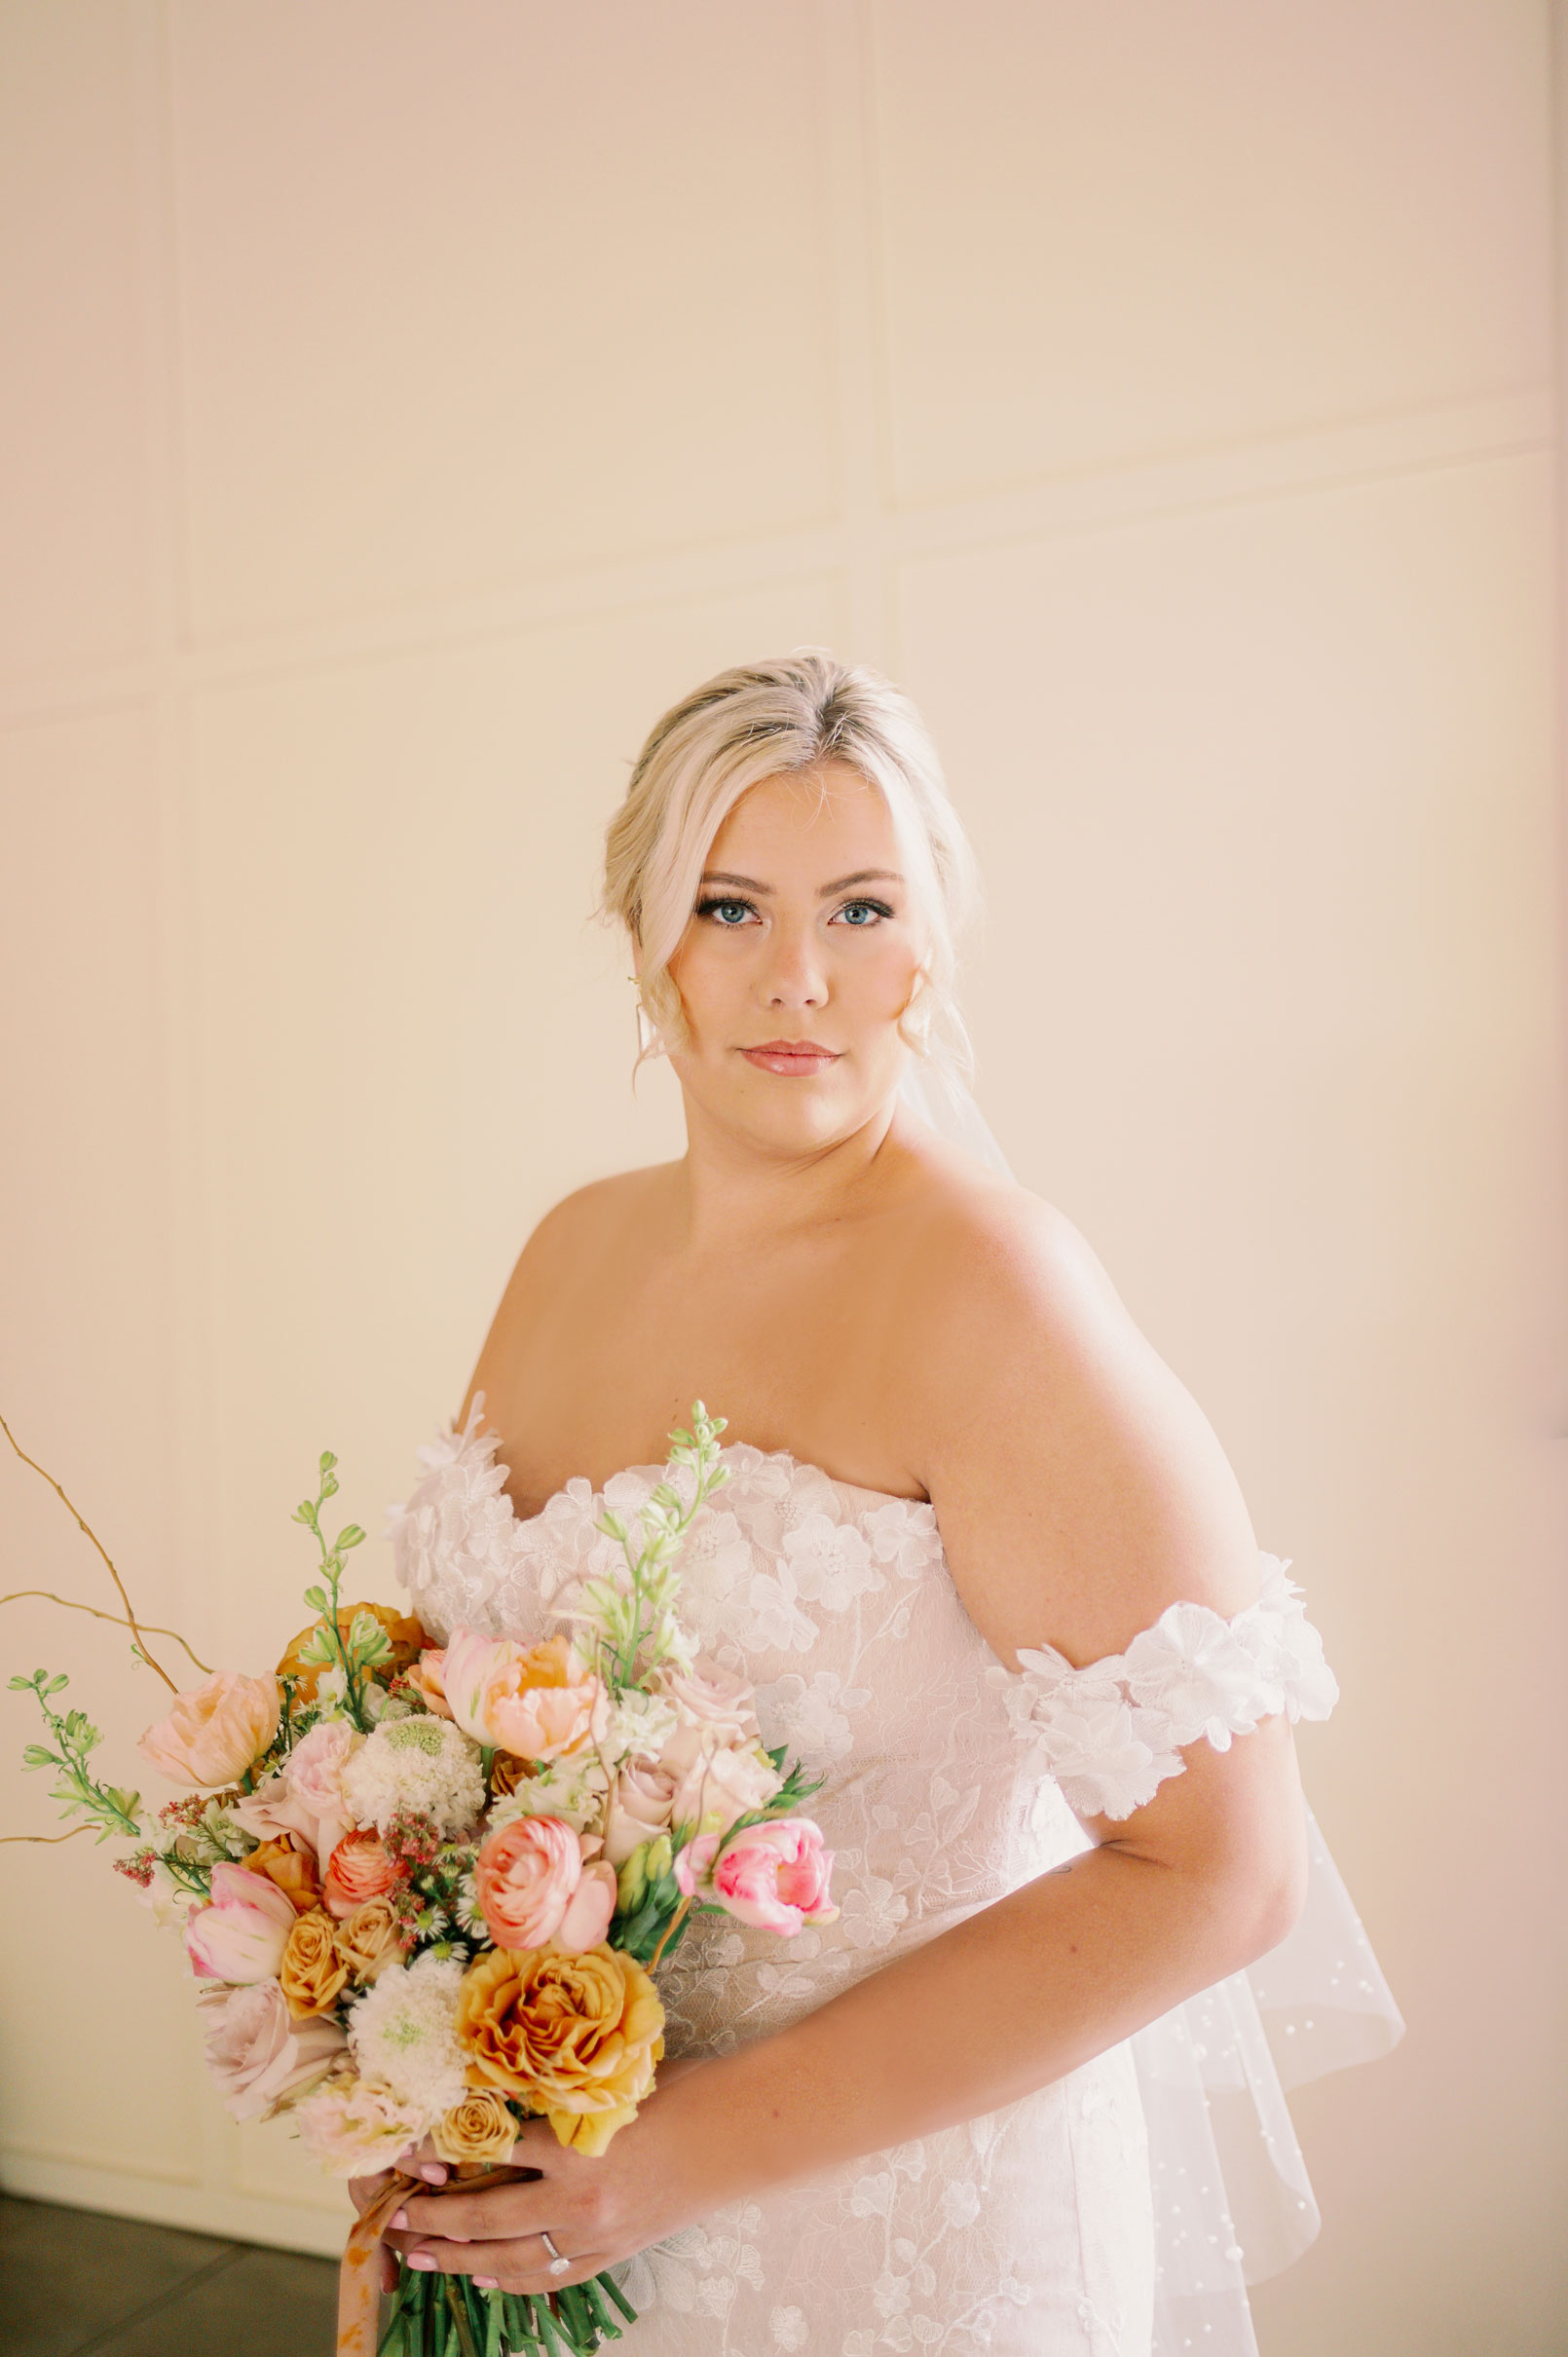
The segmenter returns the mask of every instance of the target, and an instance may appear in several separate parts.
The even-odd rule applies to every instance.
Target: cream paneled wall
[[[1560,828],[1556,813],[1556,418],[1549,11],[1529,0],[1010,0],[544,5],[542,0],[0,2],[1,757],[5,765],[5,1412],[114,1546],[148,1612],[226,1661],[287,1637],[307,1566],[287,1515],[321,1445],[339,1449],[349,1509],[376,1529],[422,1436],[456,1404],[504,1271],[533,1217],[585,1175],[680,1150],[679,1105],[657,1067],[632,1093],[624,958],[589,918],[601,829],[653,714],[720,663],[806,640],[887,664],[928,711],[983,858],[991,914],[967,988],[985,1104],[1025,1178],[1074,1216],[1233,1453],[1263,1543],[1295,1558],[1346,1688],[1340,1713],[1301,1742],[1307,1780],[1412,2026],[1396,2056],[1296,2099],[1326,2224],[1315,2252],[1255,2299],[1265,2357],[1543,2356],[1557,2343],[1562,2157],[1549,2065],[1562,1927],[1549,1901],[1560,1536]],[[233,2130],[206,2087],[176,1955],[79,1848],[17,1850],[31,1921],[75,1927],[69,1960],[16,1936],[0,1952],[0,2164],[12,2189],[308,2247],[334,2247],[343,2211],[278,2130]],[[31,1603],[5,1608],[6,1662],[65,1661],[122,1746],[155,1708],[108,1628]],[[95,1596],[93,1561],[33,1476],[0,1467],[8,1581]],[[98,2033],[61,2061],[38,2035],[59,2019]],[[19,1785],[10,1822],[51,1831],[43,1794]]]

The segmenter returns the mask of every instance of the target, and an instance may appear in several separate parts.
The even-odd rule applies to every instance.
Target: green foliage
[[[25,1770],[54,1769],[57,1779],[51,1794],[66,1819],[82,1816],[96,1822],[98,1843],[117,1836],[135,1839],[141,1834],[138,1792],[101,1783],[93,1777],[88,1765],[91,1754],[102,1741],[101,1732],[82,1710],[72,1708],[62,1717],[50,1708],[50,1699],[68,1686],[66,1673],[51,1674],[41,1667],[29,1678],[19,1675],[9,1680],[9,1690],[34,1693],[54,1743],[28,1743],[22,1755]]]
[[[335,1453],[323,1450],[318,1463],[319,1478],[317,1498],[302,1500],[292,1516],[311,1531],[320,1551],[323,1581],[307,1588],[303,1599],[318,1617],[318,1624],[299,1649],[304,1665],[342,1668],[345,1686],[344,1702],[353,1724],[363,1734],[371,1727],[365,1705],[369,1672],[392,1660],[392,1644],[372,1613],[355,1612],[346,1638],[339,1627],[339,1594],[344,1556],[364,1542],[366,1535],[361,1526],[350,1522],[329,1542],[319,1523],[321,1508],[338,1490]]]
[[[709,1417],[702,1401],[693,1403],[691,1430],[677,1425],[670,1434],[669,1463],[690,1466],[695,1475],[691,1506],[684,1506],[679,1492],[669,1480],[658,1482],[638,1515],[638,1547],[620,1516],[607,1510],[595,1525],[620,1547],[626,1567],[624,1578],[585,1583],[583,1596],[600,1632],[597,1670],[614,1697],[656,1665],[669,1649],[679,1574],[674,1566],[692,1519],[710,1495],[728,1480],[728,1470],[719,1462],[720,1440],[727,1419]]]

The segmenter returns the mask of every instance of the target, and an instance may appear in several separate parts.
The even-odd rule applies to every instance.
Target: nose
[[[781,925],[772,937],[772,954],[758,981],[766,1005],[783,1009],[825,1005],[829,989],[811,933],[797,934]]]

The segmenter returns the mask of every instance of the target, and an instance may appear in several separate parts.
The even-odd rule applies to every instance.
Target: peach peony
[[[211,1902],[189,1912],[184,1928],[185,1945],[197,1975],[240,1985],[275,1978],[296,1919],[291,1898],[264,1874],[251,1874],[241,1866],[226,1861],[215,1866],[210,1877]]]
[[[345,1922],[367,1901],[384,1896],[398,1883],[398,1870],[378,1835],[371,1830],[355,1830],[348,1833],[331,1852],[322,1888],[326,1908],[336,1918]]]
[[[530,1648],[462,1628],[454,1631],[445,1650],[443,1667],[444,1698],[457,1724],[478,1741],[538,1763],[582,1751],[605,1736],[610,1702],[600,1679],[580,1661],[567,1636],[558,1635]]]
[[[547,1951],[492,1950],[478,1957],[466,1973],[459,1994],[456,2032],[468,2056],[467,2083],[513,2096],[547,2117],[559,2141],[591,2156],[602,2152],[615,2133],[636,2116],[638,2103],[653,2088],[655,2065],[663,2054],[663,2009],[653,1981],[637,1961],[603,1944],[579,1956]]]
[[[266,1748],[277,1728],[281,1705],[280,1691],[276,1677],[249,1678],[222,1669],[189,1692],[178,1696],[168,1715],[145,1732],[137,1747],[144,1763],[170,1781],[210,1789],[240,1779]]]

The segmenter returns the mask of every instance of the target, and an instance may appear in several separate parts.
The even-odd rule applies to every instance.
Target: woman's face
[[[833,760],[810,771],[770,777],[747,790],[722,824],[709,850],[692,914],[670,964],[690,1027],[690,1044],[670,1057],[691,1107],[772,1152],[812,1151],[853,1133],[892,1100],[910,1052],[896,1027],[912,995],[924,944],[886,804],[878,790],[848,766]]]

